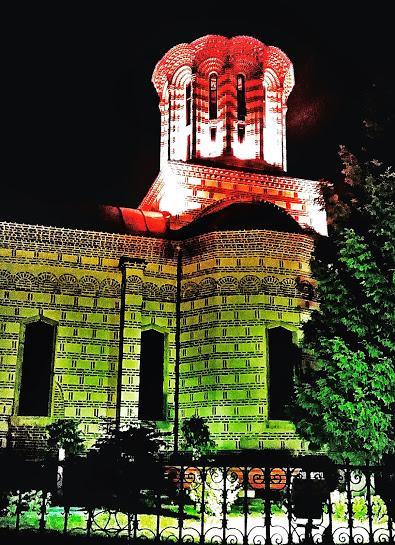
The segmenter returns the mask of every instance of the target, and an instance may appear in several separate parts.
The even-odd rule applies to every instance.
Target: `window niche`
[[[31,322],[26,324],[25,329],[21,370],[20,379],[19,400],[17,412],[19,416],[23,416],[46,417],[50,416],[50,406],[52,383],[52,373],[54,356],[56,329],[56,325],[43,320]]]
[[[185,98],[186,118],[186,126],[189,126],[191,123],[192,103],[192,92],[191,83],[188,83],[185,88]]]
[[[237,77],[237,119],[240,121],[245,121],[246,115],[246,107],[245,84],[245,76],[240,73]]]
[[[217,93],[218,82],[218,78],[216,74],[211,74],[209,78],[209,120],[215,120],[218,116],[217,99],[218,91]]]
[[[141,332],[140,371],[139,398],[138,416],[140,420],[157,421],[165,420],[165,406],[164,383],[165,365],[164,367],[165,345],[165,335],[162,333],[153,329],[149,329]]]
[[[299,355],[299,348],[293,343],[292,336],[292,332],[282,327],[278,327],[268,330],[268,356],[269,360],[268,373],[269,413],[269,419],[276,420],[288,420],[287,407],[291,402],[293,394],[294,378],[294,372],[298,369]]]

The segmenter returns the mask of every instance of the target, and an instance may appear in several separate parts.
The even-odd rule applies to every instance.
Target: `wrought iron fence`
[[[56,467],[43,466],[34,478],[31,470],[25,468],[25,485],[11,491],[6,479],[1,483],[0,526],[18,531],[28,528],[43,532],[51,530],[69,534],[124,536],[132,542],[142,538],[174,543],[269,544],[281,545],[289,543],[394,543],[394,508],[395,470],[391,467],[336,465],[295,459],[289,464],[264,463],[217,461],[191,464],[181,460],[164,464],[152,464],[143,468],[130,464],[94,467],[85,460],[66,463],[60,467],[56,478]]]

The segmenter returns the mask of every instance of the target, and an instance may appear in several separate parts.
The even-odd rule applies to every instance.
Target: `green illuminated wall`
[[[135,236],[117,235],[2,223],[0,229],[0,438],[4,447],[10,423],[14,442],[37,444],[40,440],[40,428],[56,417],[79,418],[89,444],[97,437],[103,423],[113,420],[115,416],[117,365],[118,359],[120,290],[121,276],[118,266],[120,255],[147,257],[147,264],[128,267],[124,351],[122,401],[122,416],[125,421],[137,420],[140,337],[141,329],[152,327],[165,332],[168,346],[167,365],[168,373],[164,387],[167,392],[174,364],[175,263],[164,257],[166,242]],[[18,382],[22,361],[24,324],[30,320],[39,319],[40,315],[57,322],[57,331],[51,409],[51,418],[21,417],[15,414],[19,391]]]
[[[295,434],[293,425],[288,421],[268,421],[268,384],[267,329],[281,325],[293,331],[293,339],[297,341],[301,319],[306,316],[306,303],[297,288],[296,280],[309,272],[308,265],[311,248],[310,240],[306,236],[268,231],[240,231],[208,234],[186,243],[189,253],[185,260],[184,271],[182,315],[182,366],[180,395],[181,417],[188,417],[197,414],[206,417],[219,449],[262,448],[287,448],[299,450],[305,448]]]
[[[137,420],[141,330],[153,327],[166,335],[165,394],[168,421],[157,424],[171,430],[174,416],[174,389],[176,260],[173,243],[160,239],[2,223],[0,228],[0,438],[4,446],[8,435],[12,443],[33,447],[41,442],[43,426],[56,417],[79,418],[89,445],[100,432],[102,425],[115,417],[121,275],[118,266],[120,255],[145,258],[146,265],[128,265],[122,397],[122,419],[126,422]],[[296,340],[301,319],[307,315],[306,304],[296,286],[297,277],[308,275],[308,264],[312,243],[308,236],[267,231],[238,231],[206,234],[183,243],[183,265],[181,323],[180,419],[196,414],[206,417],[219,449],[262,448],[303,448],[290,423],[268,420],[267,371],[268,367],[266,337],[268,328],[281,325],[293,331]],[[57,333],[50,418],[20,417],[15,412],[23,350],[23,331],[25,323],[42,316],[57,322]]]

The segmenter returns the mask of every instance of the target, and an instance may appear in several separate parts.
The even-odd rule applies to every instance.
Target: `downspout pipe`
[[[181,316],[181,291],[182,269],[182,258],[183,256],[181,247],[177,245],[177,274],[176,297],[176,318],[175,341],[175,380],[174,403],[174,453],[178,453],[179,449],[179,393],[180,371],[180,338]]]
[[[120,431],[122,400],[122,383],[123,367],[124,345],[124,332],[125,320],[126,298],[127,267],[128,263],[133,265],[140,264],[145,264],[146,260],[139,258],[133,258],[126,256],[121,256],[119,261],[118,268],[120,269],[122,277],[121,282],[120,307],[119,345],[118,354],[117,386],[116,397],[116,431]]]

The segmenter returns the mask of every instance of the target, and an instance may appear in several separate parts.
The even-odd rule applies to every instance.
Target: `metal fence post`
[[[205,464],[202,468],[201,471],[202,488],[201,497],[202,495],[200,510],[201,511],[200,516],[201,514],[200,521],[200,544],[203,545],[205,541],[204,519],[205,515],[205,504],[206,482],[207,472]]]
[[[46,508],[47,492],[43,490],[42,493],[42,499],[40,509],[40,514],[39,529],[41,532],[45,530],[46,518],[45,520],[46,512]]]
[[[372,505],[371,482],[371,477],[372,473],[369,466],[369,460],[366,460],[366,471],[364,472],[366,481],[367,500],[368,504],[367,507],[369,527],[369,538],[372,543],[373,541],[373,516]]]
[[[351,482],[351,472],[349,462],[347,459],[346,466],[345,475],[346,485],[347,505],[348,521],[349,533],[350,531],[349,544],[351,545],[354,543],[353,534],[353,507],[352,503]]]
[[[271,500],[270,495],[271,473],[271,467],[264,467],[264,481],[265,485],[264,492],[265,506],[264,504],[265,526],[265,545],[271,545]]]
[[[226,485],[227,477],[227,469],[225,465],[223,468],[222,476],[223,474],[223,489],[222,493],[223,497],[222,508],[222,541],[223,545],[226,545],[226,540],[227,518],[227,489]]]
[[[286,467],[286,499],[288,524],[288,543],[291,544],[292,542],[292,501],[291,488],[292,484],[291,479],[292,475],[290,467]]]
[[[18,500],[16,508],[16,521],[15,528],[17,532],[19,531],[20,527],[20,517],[21,513],[22,497],[22,493],[19,489],[18,492]]]
[[[248,545],[248,488],[249,483],[248,480],[249,471],[247,466],[243,468],[243,489],[244,493],[243,500],[243,516],[244,526],[243,545]]]
[[[179,481],[179,499],[178,522],[178,543],[182,543],[183,524],[184,510],[184,483],[185,469],[181,464],[180,468]]]

